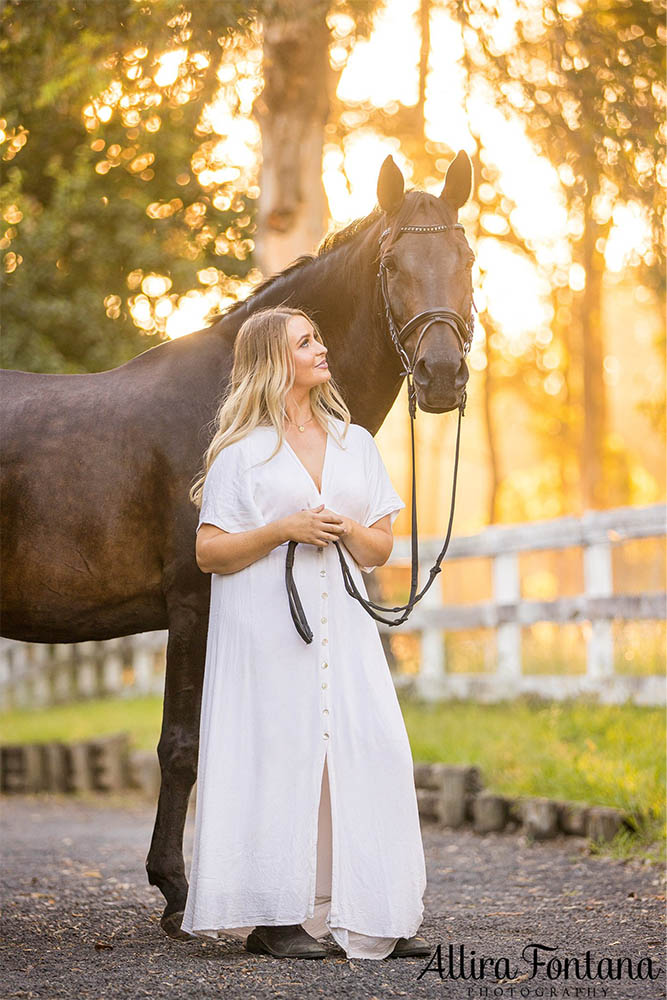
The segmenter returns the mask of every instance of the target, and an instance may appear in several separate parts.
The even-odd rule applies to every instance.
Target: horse
[[[447,306],[467,317],[471,307],[473,254],[461,229],[450,231],[471,192],[472,165],[462,149],[449,166],[440,195],[405,188],[403,174],[390,156],[382,163],[377,180],[377,204],[368,215],[325,237],[315,253],[301,256],[197,333],[153,347],[114,369],[91,374],[44,374],[7,370],[0,372],[2,432],[0,456],[0,554],[2,559],[1,634],[11,639],[44,643],[66,643],[101,640],[153,630],[168,630],[162,724],[157,750],[161,781],[153,833],[145,865],[149,884],[158,887],[165,900],[160,926],[172,939],[191,937],[179,930],[188,889],[183,856],[183,834],[190,794],[196,779],[211,577],[199,569],[194,558],[197,511],[187,496],[213,432],[213,420],[232,367],[235,336],[243,320],[256,309],[282,304],[301,308],[318,323],[327,346],[330,367],[355,421],[376,434],[401,388],[401,362],[388,333],[378,279],[380,236],[391,230],[381,249],[394,318],[400,323],[429,308]],[[454,329],[444,321],[432,323],[420,342],[413,375],[419,409],[444,413],[459,407],[469,374]],[[398,232],[408,221],[418,227],[439,225],[441,232]],[[405,342],[414,344],[418,329]]]

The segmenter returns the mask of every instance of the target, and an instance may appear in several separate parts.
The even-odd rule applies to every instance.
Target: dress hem
[[[256,926],[276,926],[299,925],[313,917],[307,913],[299,918],[283,917],[277,919],[259,915],[255,917],[240,919],[223,927],[215,928],[192,928],[181,925],[181,929],[187,933],[203,937],[216,938],[223,934],[232,936],[232,931],[248,927],[252,929]],[[352,926],[348,926],[343,918],[337,917],[334,923],[329,913],[326,923],[329,934],[332,926],[353,933],[362,934],[369,937],[403,937],[408,938],[413,936],[423,923],[423,908],[416,922],[405,925],[399,929],[375,931],[371,931],[354,926],[354,921],[349,921]]]

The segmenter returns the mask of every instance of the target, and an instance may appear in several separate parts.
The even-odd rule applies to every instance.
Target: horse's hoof
[[[176,911],[166,916],[162,916],[160,922],[161,927],[166,934],[172,939],[177,940],[196,940],[196,936],[192,935],[181,929],[181,925],[184,915],[184,911]]]

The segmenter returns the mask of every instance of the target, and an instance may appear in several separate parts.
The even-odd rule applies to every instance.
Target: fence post
[[[133,650],[132,659],[134,678],[133,689],[140,695],[147,695],[153,693],[153,681],[154,657],[150,642],[150,638],[146,639],[143,635]]]
[[[85,698],[91,698],[98,694],[97,686],[96,663],[98,648],[96,641],[87,641],[76,644],[77,652],[75,675],[75,685],[77,694]]]
[[[26,644],[22,644],[23,655],[15,658],[12,663],[13,707],[19,709],[30,707],[30,679],[32,675],[34,648]]]
[[[584,578],[585,593],[587,597],[606,597],[612,594],[612,572],[611,543],[606,540],[583,546]],[[614,669],[612,623],[607,620],[592,620],[590,633],[587,642],[587,677],[593,679],[613,676]]]
[[[12,706],[13,686],[12,680],[13,674],[13,662],[16,658],[18,646],[13,646],[9,640],[0,639],[0,711],[4,712],[9,711]]]
[[[416,679],[415,688],[418,696],[428,701],[432,701],[442,696],[442,691],[446,668],[443,630],[437,626],[422,628],[420,638],[419,672]],[[432,608],[437,610],[442,607],[442,586],[437,576],[420,603],[424,609]],[[430,565],[420,565],[420,581],[428,579]]]
[[[521,640],[521,625],[517,622],[513,621],[499,624],[496,630],[497,673],[507,679],[520,678],[522,671]],[[496,555],[493,560],[493,581],[494,601],[497,605],[510,604],[517,605],[520,600],[520,585],[519,560],[517,552],[507,552]]]
[[[52,684],[53,700],[55,704],[67,702],[76,697],[76,686],[74,682],[78,653],[77,644],[72,644],[67,646],[59,644],[56,648],[56,654],[52,663]]]
[[[50,646],[46,644],[35,644],[33,655],[32,706],[39,707],[44,707],[49,705],[51,701],[51,669],[52,659]]]
[[[104,647],[105,654],[103,662],[102,673],[103,678],[102,683],[104,693],[108,695],[117,695],[121,693],[123,685],[123,637],[106,640]]]

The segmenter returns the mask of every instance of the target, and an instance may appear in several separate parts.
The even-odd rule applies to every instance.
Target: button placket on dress
[[[322,739],[327,742],[330,738],[330,734],[329,661],[328,600],[326,560],[326,549],[322,547],[319,551],[320,577],[320,595],[319,604],[320,608],[319,639],[319,664],[321,707],[321,717],[322,723],[321,727]]]

